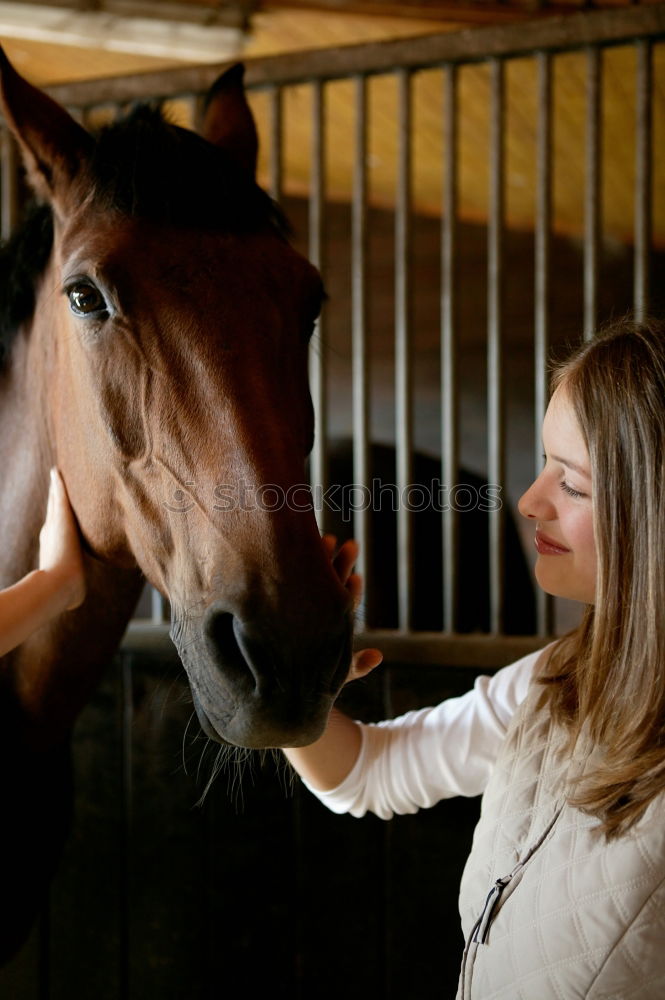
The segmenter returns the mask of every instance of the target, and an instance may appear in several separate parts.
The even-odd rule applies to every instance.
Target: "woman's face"
[[[595,602],[596,554],[593,527],[592,488],[588,450],[563,384],[553,394],[543,424],[543,442],[545,453],[545,467],[536,480],[520,499],[518,507],[522,515],[535,522],[535,546],[538,554],[535,570],[537,582],[549,594],[589,603]]]

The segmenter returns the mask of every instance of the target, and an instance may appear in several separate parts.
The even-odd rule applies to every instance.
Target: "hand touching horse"
[[[1,253],[0,318],[4,360],[0,380],[0,522],[3,540],[0,585],[8,585],[34,566],[51,465],[61,469],[85,544],[88,595],[82,607],[66,614],[0,662],[3,757],[14,778],[4,786],[9,844],[0,849],[38,855],[37,871],[49,868],[42,842],[62,836],[58,795],[46,799],[50,768],[65,746],[72,724],[122,635],[145,576],[168,598],[172,609],[172,636],[186,668],[198,716],[207,735],[243,746],[293,745],[316,738],[349,666],[350,603],[325,554],[304,486],[304,463],[314,432],[307,378],[308,340],[323,297],[318,273],[288,245],[272,202],[255,184],[256,134],[237,66],[222,76],[209,95],[202,138],[166,122],[156,109],[141,107],[94,138],[49,98],[24,81],[1,55],[0,103],[41,204]],[[19,865],[16,897],[25,892],[26,870]]]

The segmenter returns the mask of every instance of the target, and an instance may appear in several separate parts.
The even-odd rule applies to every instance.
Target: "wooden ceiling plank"
[[[363,72],[372,73],[390,72],[396,67],[422,67],[448,62],[470,62],[496,57],[526,55],[538,50],[556,51],[593,44],[623,44],[626,39],[642,37],[665,37],[665,3],[572,14],[566,17],[542,19],[517,25],[504,25],[425,35],[395,41],[345,46],[328,50],[315,49],[247,61],[246,83],[250,86],[296,83],[322,77],[339,78]],[[60,103],[72,106],[89,105],[109,100],[120,102],[158,95],[165,97],[204,92],[215,81],[225,64],[176,68],[169,71],[54,86],[47,90]]]
[[[3,2],[0,6],[0,37],[5,38],[67,45],[162,58],[173,58],[182,61],[204,62],[235,57],[242,45],[244,34],[237,28],[191,24],[180,21],[168,21],[119,15],[103,11],[82,11],[72,7],[52,7],[46,4]]]
[[[242,0],[221,3],[217,0],[146,0],[20,0],[22,6],[28,7],[45,5],[52,8],[74,8],[79,12],[91,12],[117,14],[127,17],[148,18],[169,21],[181,21],[201,25],[238,27],[247,28],[249,17],[256,6],[255,0]]]
[[[429,20],[472,25],[512,23],[542,17],[569,15],[577,10],[588,8],[587,0],[401,0],[397,3],[386,0],[260,0],[260,10],[291,8],[317,11],[323,13],[356,14]],[[594,0],[595,9],[631,4],[634,0]]]

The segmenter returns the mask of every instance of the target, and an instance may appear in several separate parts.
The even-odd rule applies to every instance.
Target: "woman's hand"
[[[86,588],[83,561],[75,517],[71,509],[63,482],[56,471],[52,469],[46,516],[40,535],[39,568],[30,572],[14,584],[0,591],[0,656],[4,656],[25,641],[36,631],[67,610],[78,607],[85,598]]]
[[[346,540],[336,553],[335,550],[337,541],[335,536],[327,534],[322,537],[325,550],[340,581],[351,596],[354,610],[358,604],[362,595],[362,580],[359,574],[352,572],[354,566],[358,556],[359,547],[355,539]],[[350,668],[346,679],[346,683],[367,675],[383,661],[383,655],[378,649],[369,648],[360,650],[353,654]]]
[[[337,787],[350,773],[359,754],[361,745],[361,730],[357,723],[333,707],[330,714],[325,732],[312,744],[305,747],[285,748],[284,753],[297,772],[316,789],[325,790]],[[362,582],[360,576],[352,571],[358,555],[358,546],[355,540],[346,541],[336,553],[336,537],[324,534],[322,541],[337,577],[350,595],[354,608],[358,604],[362,591]],[[366,649],[357,652],[353,655],[346,682],[365,676],[382,661],[382,653],[376,649]]]
[[[70,505],[62,478],[56,469],[52,468],[45,521],[40,533],[39,568],[49,574],[57,583],[63,609],[68,610],[78,607],[85,599],[86,587],[83,560],[76,520]]]

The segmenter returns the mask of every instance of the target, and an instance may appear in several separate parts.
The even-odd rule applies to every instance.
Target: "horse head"
[[[142,106],[93,137],[55,102],[21,78],[2,55],[0,69],[2,110],[18,142],[34,190],[44,203],[41,225],[53,225],[52,248],[39,285],[30,333],[31,364],[44,373],[45,453],[62,471],[88,552],[101,567],[137,567],[171,602],[171,634],[186,669],[200,722],[210,737],[249,747],[293,745],[316,739],[345,676],[349,659],[351,608],[323,550],[303,469],[313,438],[313,416],[307,378],[308,344],[323,296],[319,273],[288,244],[275,206],[255,182],[256,130],[242,87],[242,68],[232,67],[210,91],[201,137],[166,121],[158,109]]]

